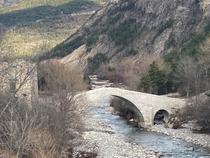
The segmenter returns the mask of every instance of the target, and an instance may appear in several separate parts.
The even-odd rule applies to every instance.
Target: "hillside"
[[[207,0],[189,0],[183,1],[175,0],[146,0],[121,0],[119,1],[112,1],[95,14],[81,29],[43,56],[42,59],[46,59],[54,57],[64,57],[68,55],[68,58],[72,58],[70,54],[75,57],[75,51],[78,52],[77,48],[84,50],[84,46],[86,46],[86,53],[83,54],[82,60],[86,60],[86,62],[82,61],[80,63],[85,63],[83,66],[85,72],[90,73],[104,74],[111,71],[120,76],[133,76],[130,72],[134,74],[146,73],[150,64],[154,61],[162,62],[163,57],[170,59],[171,57],[175,61],[180,60],[176,57],[181,55],[188,56],[193,56],[202,52],[200,48],[205,46],[206,41],[208,41],[210,33],[210,6]],[[139,80],[140,76],[135,78]]]
[[[12,5],[19,2],[19,0],[0,0],[0,7],[3,7]]]
[[[44,1],[38,0],[23,0],[9,6],[5,6],[0,8],[0,21],[1,35],[0,48],[1,54],[8,54],[19,57],[28,56],[48,51],[58,44],[64,40],[73,33],[97,10],[101,7],[102,1],[96,0],[48,0]]]
[[[122,51],[126,55],[139,54],[143,52],[154,53],[158,54],[165,53],[169,50],[173,49],[181,44],[188,39],[192,33],[201,29],[205,25],[208,14],[209,8],[205,7],[205,11],[201,3],[195,0],[189,0],[185,3],[177,1],[164,1],[162,0],[156,1],[130,0],[122,0],[122,1],[111,3],[99,13],[98,17],[94,19],[85,26],[75,35],[71,37],[62,44],[56,47],[51,53],[57,56],[64,56],[70,52],[72,48],[71,42],[74,42],[75,38],[85,37],[78,45],[87,44],[92,48],[96,48],[97,45],[104,44],[111,49],[105,51],[101,49],[101,53],[111,52],[116,55],[119,51],[122,55]],[[114,51],[113,48],[119,48]],[[69,44],[69,48],[65,46]],[[66,48],[66,51],[61,50]]]

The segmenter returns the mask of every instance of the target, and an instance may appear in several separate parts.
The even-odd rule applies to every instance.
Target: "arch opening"
[[[164,124],[168,123],[169,119],[169,112],[165,110],[162,109],[162,110],[157,111],[155,114],[154,119],[154,123],[152,124],[157,125]]]
[[[122,97],[116,96],[113,95],[112,101],[110,106],[113,107],[114,110],[116,114],[126,119],[128,122],[137,127],[145,127],[145,123],[144,118],[141,112],[133,103],[126,99]]]

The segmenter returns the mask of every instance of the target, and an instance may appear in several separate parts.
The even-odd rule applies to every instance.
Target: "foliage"
[[[106,22],[110,25],[114,25],[115,24],[121,19],[122,15],[122,14],[117,13],[119,14],[109,16],[108,20],[107,18],[108,22]]]
[[[175,51],[171,51],[171,52],[164,55],[164,60],[170,67],[172,71],[176,71],[177,65],[177,63],[180,59],[179,53],[178,52],[174,50]]]
[[[165,48],[167,49],[172,47],[175,48],[177,44],[177,42],[175,38],[175,35],[172,33],[171,33],[168,40],[167,40],[165,44]]]
[[[204,94],[209,97],[210,97],[210,92],[209,91]]]
[[[155,94],[165,94],[168,92],[167,81],[168,83],[167,77],[167,75],[164,71],[159,69],[158,65],[154,62],[150,65],[150,66],[148,74],[142,77],[139,86],[140,91],[141,89],[146,92],[149,92]]]
[[[196,70],[194,68],[194,76],[198,75],[198,71],[200,73],[200,71],[204,71],[205,64],[207,64],[206,67],[209,63],[205,63],[205,60],[202,56],[202,51],[201,47],[204,42],[209,38],[210,34],[210,22],[208,21],[206,25],[203,30],[203,31],[195,33],[193,33],[187,41],[176,49],[175,49],[170,52],[165,54],[164,57],[165,62],[170,70],[170,76],[171,76],[169,80],[171,83],[173,88],[174,87],[180,90],[186,94],[193,93],[195,93],[195,88],[194,82],[199,79],[195,79],[193,76],[194,79],[192,79],[192,73],[191,74],[191,75],[188,73],[192,72],[193,72],[193,68],[183,73],[183,68],[189,68],[197,65]],[[184,89],[186,88],[186,82],[183,84],[184,80],[186,81],[186,74],[188,74],[189,79],[191,78],[190,84],[191,86],[187,88],[188,90]],[[201,72],[202,74],[199,75],[204,76],[203,72]],[[188,61],[191,60],[191,65]],[[202,62],[203,59],[204,63],[200,63],[198,62]],[[206,90],[206,89],[201,87],[201,89]],[[183,78],[185,75],[185,79]],[[187,61],[185,60],[188,59]]]
[[[206,36],[207,35],[196,33],[194,33],[191,37],[191,38],[188,42],[184,44],[181,50],[181,54],[187,55],[190,56],[194,56],[198,54],[199,54],[200,50],[201,52],[199,45],[200,47],[200,45],[204,40],[205,42]]]
[[[153,44],[155,40],[159,35],[160,35],[167,29],[172,27],[174,22],[173,19],[170,19],[164,23],[162,23],[158,29],[158,30],[154,37],[152,41]]]
[[[197,122],[202,128],[202,130],[206,130],[210,131],[210,125],[209,127],[210,119],[209,114],[210,110],[210,106],[209,106],[210,101],[209,99],[207,100],[203,103],[202,102],[200,106],[198,105],[196,105],[200,107],[192,107],[192,110],[191,111],[193,112],[192,117],[193,120],[197,120]],[[195,104],[194,106],[196,106]]]
[[[190,36],[189,40],[188,40],[177,49],[165,55],[166,62],[171,63],[171,61],[173,65],[173,63],[172,59],[174,60],[178,60],[180,58],[188,56],[190,57],[194,57],[199,56],[199,55],[201,51],[200,47],[203,42],[210,36],[210,21],[208,21],[206,25],[203,30],[203,31],[195,33],[194,33]]]
[[[108,62],[108,59],[106,55],[101,53],[96,54],[93,58],[89,58],[88,61],[88,70],[89,72],[93,72],[98,68],[99,68],[100,65],[104,63]]]
[[[58,157],[58,156],[61,151],[61,141],[63,136],[59,133],[63,132],[65,127],[63,122],[59,122],[56,119],[60,118],[62,121],[64,118],[63,112],[58,112],[53,108],[48,107],[45,105],[37,105],[30,109],[29,106],[22,103],[20,104],[15,100],[9,103],[6,110],[2,109],[6,106],[2,101],[5,101],[5,97],[1,98],[1,110],[0,108],[1,113],[0,136],[0,141],[1,147],[5,146],[4,150],[8,150],[10,153],[14,153],[18,157],[24,157],[22,156],[28,157],[33,156],[54,158]]]
[[[100,36],[96,33],[93,35],[89,35],[86,40],[86,46],[89,48],[96,43],[99,37]]]
[[[129,56],[133,56],[138,54],[138,51],[133,48],[129,47],[127,48],[126,48],[124,56],[126,57]]]
[[[82,77],[81,75],[57,64],[55,66],[49,64],[48,66],[41,70],[47,73],[42,75],[46,78],[45,79],[49,93],[46,95],[39,95],[39,100],[33,100],[33,106],[29,105],[27,100],[19,98],[18,93],[27,84],[26,80],[31,77],[32,73],[31,71],[27,71],[27,75],[22,71],[14,73],[14,76],[20,76],[24,78],[19,78],[13,82],[17,86],[12,86],[12,91],[8,89],[8,93],[0,94],[0,154],[4,157],[21,157],[32,158],[36,157],[43,158],[56,158],[60,157],[62,150],[67,147],[74,148],[73,144],[69,144],[69,140],[79,137],[82,125],[80,118],[82,112],[73,101],[74,96],[84,83],[81,83]],[[0,70],[0,74],[4,76],[9,75],[8,68]],[[6,156],[11,155],[13,156]]]
[[[138,31],[137,33],[137,27],[136,20],[134,19],[128,19],[130,20],[126,20],[118,25],[118,26],[113,28],[109,30],[108,35],[109,38],[117,45],[121,45],[125,46],[129,44],[134,40],[137,35]]]
[[[74,38],[71,42],[67,42],[68,40],[68,39],[63,42],[55,47],[50,51],[47,52],[40,55],[39,58],[41,60],[45,59],[49,59],[56,56],[59,57],[64,57],[64,56],[69,54],[69,52],[71,52],[76,49],[84,43],[83,37],[82,36],[78,36]],[[58,50],[60,51],[57,51]]]
[[[83,77],[82,73],[78,70],[73,70],[64,65],[60,63],[56,60],[52,60],[45,63],[40,64],[38,69],[39,89],[42,90],[49,91],[53,93],[55,92],[57,93],[60,91],[71,91],[68,93],[72,92],[79,91],[86,89],[86,85],[84,81],[83,82]]]
[[[174,124],[176,129],[182,126],[183,124],[188,122],[191,121],[195,122],[196,128],[195,126],[193,130],[194,130],[198,132],[206,133],[210,133],[210,114],[209,116],[210,108],[210,100],[208,97],[207,99],[201,98],[204,96],[196,96],[196,97],[191,99],[190,102],[190,104],[178,111],[172,116],[171,121],[170,121],[174,128]],[[177,119],[174,119],[175,118]]]
[[[174,22],[173,19],[170,19],[164,23],[162,23],[158,30],[158,34],[160,34],[164,32],[167,28],[171,28],[172,27]]]
[[[182,57],[174,53],[167,55],[167,57],[165,57],[165,61],[168,63],[168,67],[170,70],[168,81],[170,81],[172,85],[173,88],[174,86],[176,91],[177,91],[184,96],[187,96],[196,95],[205,91],[209,89],[209,69],[210,67],[208,59],[206,57],[202,57],[201,55],[196,57],[188,56],[182,56]]]
[[[142,77],[138,88],[139,90],[143,90],[143,92],[145,92],[150,93],[151,91],[150,87],[151,89],[151,81],[149,75],[146,75]]]

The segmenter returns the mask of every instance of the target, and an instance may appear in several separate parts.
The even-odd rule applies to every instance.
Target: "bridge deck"
[[[152,125],[153,123],[154,117],[156,113],[160,110],[164,110],[168,112],[169,114],[173,113],[177,109],[183,108],[186,104],[186,100],[185,99],[166,97],[168,96],[162,96],[150,94],[139,92],[133,91],[117,88],[98,88],[100,89],[91,90],[84,93],[83,93],[89,101],[92,101],[92,103],[97,104],[101,104],[104,102],[110,101],[110,100],[113,96],[117,97],[122,98],[132,103],[142,114],[146,125]]]

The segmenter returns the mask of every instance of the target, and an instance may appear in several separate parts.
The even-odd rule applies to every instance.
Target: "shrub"
[[[94,71],[100,67],[100,65],[102,65],[104,63],[108,62],[108,59],[106,55],[101,53],[96,54],[94,57],[88,59],[88,71],[89,73],[93,73]]]
[[[210,97],[210,92],[209,91],[204,94],[209,97]]]
[[[133,48],[130,48],[130,47],[126,49],[125,52],[124,56],[126,57],[130,56],[134,56],[138,54],[138,51]]]
[[[14,88],[14,90],[5,94],[0,95],[0,152],[9,155],[16,157],[35,158],[33,157],[46,158],[58,158],[63,150],[67,145],[74,149],[73,144],[69,144],[69,141],[80,136],[82,125],[80,118],[82,110],[79,111],[73,100],[75,93],[83,88],[82,76],[74,71],[68,69],[58,63],[51,63],[42,69],[44,73],[42,75],[45,77],[46,87],[49,92],[50,96],[39,96],[39,101],[35,102],[32,107],[16,98],[16,94],[21,86],[28,83],[21,81],[20,86]],[[26,76],[30,78],[31,72],[28,72]],[[19,75],[24,75],[20,73]]]
[[[67,55],[74,50],[78,48],[83,44],[84,44],[84,38],[81,36],[76,36],[73,40],[69,42],[68,39],[63,42],[62,43],[58,45],[50,51],[40,56],[40,60],[52,58],[50,57],[63,57]]]
[[[151,91],[151,81],[149,75],[146,75],[142,77],[140,83],[138,87],[139,90],[143,90],[143,92],[150,93]]]
[[[196,97],[192,99],[190,105],[187,106],[179,111],[170,119],[171,124],[176,124],[176,128],[177,128],[181,127],[183,123],[186,123],[190,121],[194,121],[196,123],[197,127],[194,127],[194,130],[201,132],[205,132],[210,133],[210,114],[209,116],[210,108],[210,99],[205,99],[200,96],[201,97]],[[176,118],[178,119],[173,119]]]
[[[199,54],[199,52],[201,52],[200,48],[200,44],[206,39],[205,35],[201,33],[200,34],[198,33],[194,33],[191,37],[191,39],[186,43],[185,43],[181,49],[181,54],[189,56],[194,56]]]
[[[0,135],[0,143],[1,147],[5,147],[2,149],[10,152],[8,153],[14,153],[18,157],[22,157],[24,156],[29,158],[32,157],[37,156],[41,158],[46,158],[44,157],[52,158],[56,158],[61,151],[59,138],[54,135],[64,130],[65,126],[61,126],[61,124],[56,122],[53,113],[49,113],[49,111],[53,111],[62,117],[64,115],[60,113],[49,107],[41,106],[37,106],[30,109],[27,105],[17,104],[16,102],[10,103],[6,110],[1,114]],[[54,131],[50,128],[53,127],[59,131]],[[1,106],[1,113],[2,111],[5,106]],[[49,120],[53,120],[50,125]],[[55,127],[59,126],[59,128]]]
[[[140,82],[139,87],[140,91],[142,89],[143,91],[161,95],[162,94],[166,94],[168,91],[169,86],[168,88],[167,86],[168,80],[167,75],[164,71],[159,69],[158,65],[154,62],[150,65],[150,66],[148,74],[142,77]]]
[[[60,91],[67,91],[71,92],[80,91],[86,89],[86,85],[83,79],[83,77],[82,73],[78,70],[73,70],[59,62],[59,60],[50,60],[47,62],[43,62],[43,63],[39,65],[38,71],[39,87],[40,90],[44,90],[53,93]]]
[[[173,19],[169,19],[169,20],[164,23],[165,22],[161,23],[161,24],[157,31],[157,32],[153,38],[152,41],[153,44],[155,40],[159,35],[160,35],[167,29],[172,27],[174,22]]]
[[[127,20],[121,23],[116,27],[109,30],[108,33],[108,37],[117,45],[121,45],[125,46],[129,44],[134,40],[137,35],[138,32],[136,31],[138,30],[137,27],[136,20],[134,19],[130,19],[128,20]]]
[[[111,71],[107,72],[104,72],[106,73],[102,72],[99,74],[99,78],[103,79],[108,80],[113,83],[124,83],[125,81],[125,77],[122,75],[124,74],[122,74],[118,72],[118,73],[114,71],[111,72]]]
[[[163,33],[167,28],[171,28],[172,27],[174,22],[173,19],[170,19],[164,23],[161,24],[158,30],[158,33],[159,35]]]
[[[86,40],[86,43],[87,47],[90,47],[97,42],[98,38],[99,35],[95,34],[95,35],[88,36]]]

